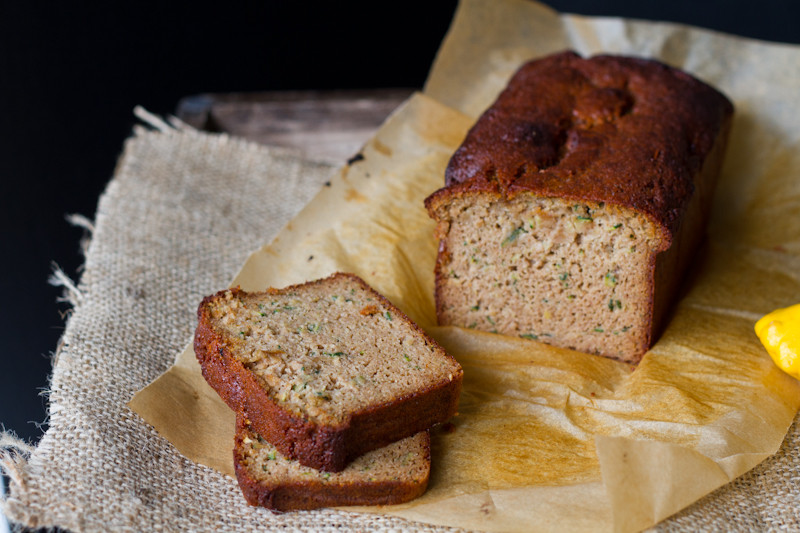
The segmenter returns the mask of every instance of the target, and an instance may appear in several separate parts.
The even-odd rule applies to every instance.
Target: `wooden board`
[[[307,158],[339,165],[354,155],[376,130],[389,114],[411,95],[413,89],[378,89],[358,91],[304,91],[216,94],[204,94],[183,98],[177,105],[177,117],[193,127],[207,131],[222,132],[246,138],[259,143],[300,149]]]

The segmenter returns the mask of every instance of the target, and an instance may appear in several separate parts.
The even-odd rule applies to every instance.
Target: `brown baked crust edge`
[[[652,289],[651,293],[652,311],[652,327],[648,341],[641,354],[632,363],[637,364],[648,349],[652,347],[666,328],[672,314],[680,299],[681,291],[687,290],[686,283],[690,276],[691,264],[700,250],[707,235],[707,226],[713,203],[714,192],[721,173],[733,120],[733,114],[728,114],[722,121],[719,132],[698,173],[694,180],[695,190],[687,205],[679,226],[673,235],[671,247],[657,254],[652,269]]]
[[[345,276],[362,285],[392,310],[393,316],[410,326],[456,364],[452,381],[445,376],[442,380],[414,394],[373,406],[351,415],[350,419],[337,426],[319,425],[290,413],[270,398],[267,392],[247,369],[231,354],[232,347],[212,328],[207,304],[226,290],[204,298],[198,309],[198,324],[194,340],[194,349],[204,378],[230,408],[246,417],[253,429],[289,458],[316,469],[334,472],[342,471],[350,461],[363,454],[447,421],[456,414],[463,377],[463,371],[454,358],[395,306],[354,274],[337,273],[327,278],[291,286],[281,289],[270,289],[271,292],[288,292],[310,284],[317,284],[338,276]]]
[[[240,461],[243,433],[246,425],[241,416],[237,416],[237,429],[233,454],[235,471],[238,483],[245,499],[250,505],[263,507],[279,512],[315,509],[325,507],[363,505],[389,505],[407,502],[423,494],[427,488],[430,474],[430,433],[425,430],[425,461],[429,464],[425,478],[418,483],[397,481],[338,483],[333,484],[316,480],[300,480],[292,482],[277,482],[273,484],[262,483],[252,477],[247,468]]]

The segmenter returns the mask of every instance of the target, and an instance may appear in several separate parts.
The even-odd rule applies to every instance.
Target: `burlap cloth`
[[[330,510],[277,514],[246,506],[234,480],[184,458],[126,406],[132,395],[166,370],[191,337],[195,323],[195,304],[205,295],[227,284],[252,248],[270,239],[318,190],[333,170],[330,166],[301,159],[294,152],[257,145],[226,136],[162,126],[154,131],[138,128],[127,142],[113,179],[100,199],[80,282],[75,286],[62,278],[74,307],[56,356],[50,388],[49,429],[35,448],[8,435],[3,437],[2,465],[11,482],[3,507],[10,520],[29,527],[58,526],[77,531],[137,530],[250,531],[269,529],[338,530],[444,529],[392,518]],[[796,419],[780,451],[760,466],[659,526],[660,530],[752,530],[800,528],[800,427]]]
[[[2,465],[11,482],[3,509],[10,520],[29,527],[59,526],[73,531],[178,530],[207,531],[262,531],[267,528],[329,531],[350,528],[361,530],[408,528],[404,520],[326,510],[280,515],[246,506],[235,480],[186,460],[126,406],[132,395],[166,370],[194,332],[196,304],[203,296],[225,286],[253,248],[270,239],[320,188],[333,169],[328,165],[303,160],[290,151],[259,146],[224,136],[166,129],[162,131],[139,131],[128,141],[113,178],[100,199],[81,279],[75,287],[62,277],[74,306],[56,356],[49,392],[49,428],[35,448],[4,435]]]

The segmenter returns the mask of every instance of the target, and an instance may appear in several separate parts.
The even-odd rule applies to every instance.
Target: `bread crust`
[[[198,309],[198,323],[194,340],[194,349],[204,377],[230,408],[244,416],[254,429],[280,451],[284,456],[316,469],[334,472],[342,471],[350,461],[363,454],[419,432],[446,421],[456,414],[464,371],[458,366],[451,379],[444,375],[442,380],[412,394],[374,405],[354,413],[340,424],[325,425],[294,415],[271,398],[268,392],[233,354],[236,349],[236,341],[226,338],[213,328],[208,304],[226,292],[225,290],[204,298]],[[346,276],[369,291],[389,308],[397,319],[404,322],[448,358],[456,361],[401,311],[359,278],[351,274],[338,273],[328,278],[291,286],[281,289],[269,289],[273,294],[289,292],[339,276]],[[240,289],[229,289],[236,294]]]
[[[393,480],[370,481],[366,479],[361,481],[330,483],[322,482],[317,479],[298,479],[290,481],[282,480],[271,483],[259,481],[253,477],[243,461],[243,443],[248,427],[242,416],[237,416],[237,429],[233,454],[235,471],[240,488],[246,500],[250,505],[264,507],[281,512],[299,510],[309,510],[325,507],[363,505],[387,505],[403,503],[412,500],[425,492],[429,481],[430,468],[423,479],[417,482]],[[430,466],[430,435],[426,430],[424,444],[424,461]]]
[[[479,203],[501,202],[525,195],[577,203],[590,202],[608,205],[642,215],[654,223],[656,248],[644,266],[650,281],[640,289],[648,304],[644,315],[650,328],[638,342],[639,349],[621,360],[635,364],[659,336],[688,266],[701,243],[732,120],[733,105],[721,92],[681,71],[652,60],[605,55],[584,59],[570,51],[529,62],[520,68],[492,106],[480,117],[451,159],[445,174],[445,185],[424,200],[430,216],[440,223],[436,233],[440,240],[435,276],[437,314],[441,323],[447,303],[442,296],[450,253],[447,242],[448,221],[442,212],[456,199],[475,197]]]
[[[663,251],[668,248],[681,222],[706,159],[721,136],[728,131],[734,107],[722,93],[686,73],[653,60],[605,55],[585,59],[572,52],[563,52],[523,64],[494,103],[475,124],[452,157],[445,174],[445,186],[424,201],[430,213],[453,196],[470,191],[495,193],[504,199],[527,193],[570,200],[602,202],[638,211],[662,227]]]

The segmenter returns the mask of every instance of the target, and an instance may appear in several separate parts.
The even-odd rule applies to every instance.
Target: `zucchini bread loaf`
[[[356,457],[427,429],[452,417],[456,411],[463,373],[459,364],[391,303],[354,275],[340,273],[318,281],[251,294],[233,288],[205,298],[199,307],[194,349],[205,378],[232,409],[249,420],[255,431],[276,447],[281,454],[306,466],[329,471],[340,471]]]
[[[445,186],[425,199],[429,214],[438,222],[436,232],[440,244],[435,273],[438,323],[523,337],[635,364],[657,338],[686,269],[702,240],[713,191],[725,149],[733,108],[726,96],[688,74],[655,61],[615,56],[597,56],[586,59],[568,51],[530,62],[521,67],[492,106],[478,120],[451,159],[445,174]]]
[[[271,444],[255,432],[242,416],[238,416],[234,453],[234,463],[237,480],[248,504],[262,506],[277,511],[289,511],[324,507],[354,505],[386,505],[406,502],[422,494],[427,487],[430,471],[430,436],[427,430],[358,457],[342,471],[337,473],[324,472],[300,465],[297,461],[288,460]]]

